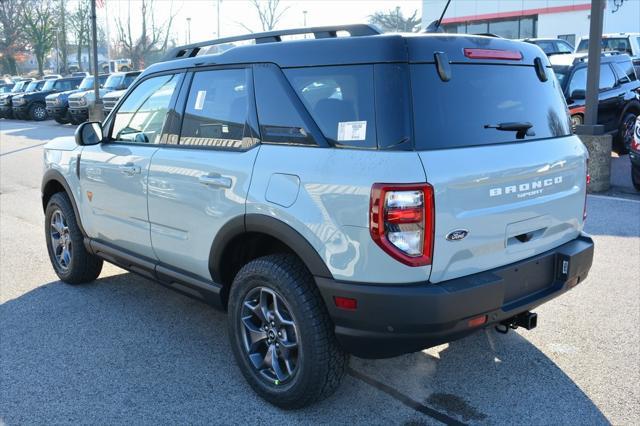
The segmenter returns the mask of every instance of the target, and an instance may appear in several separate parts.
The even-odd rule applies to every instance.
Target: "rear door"
[[[253,167],[258,150],[255,111],[250,67],[206,70],[195,72],[188,91],[182,94],[179,104],[184,106],[184,117],[175,120],[174,133],[165,145],[154,155],[149,172],[148,191],[149,215],[153,248],[158,258],[163,264],[210,279],[208,261],[214,238],[223,225],[237,217],[242,217],[245,212],[245,204]]]
[[[470,60],[450,64],[449,81],[441,79],[433,63],[411,64],[416,146],[423,164],[428,182],[434,187],[436,208],[433,260],[430,281],[437,282],[487,270],[523,259],[553,248],[576,237],[582,228],[585,195],[586,151],[577,137],[572,136],[565,103],[559,85],[550,68],[546,69],[547,81],[541,81],[531,60],[528,65],[497,60]],[[519,136],[516,130],[499,130],[500,123],[529,123],[531,128]]]

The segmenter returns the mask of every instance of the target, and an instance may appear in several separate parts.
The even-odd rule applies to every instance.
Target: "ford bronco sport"
[[[76,285],[97,279],[104,260],[227,310],[230,343],[241,372],[259,395],[280,407],[295,408],[317,401],[335,391],[347,369],[348,353],[371,358],[391,357],[451,341],[488,326],[533,328],[537,321],[532,309],[583,282],[592,264],[593,242],[583,231],[587,177],[587,151],[571,130],[566,104],[545,54],[535,45],[496,38],[461,35],[383,35],[365,25],[268,32],[179,47],[143,72],[103,123],[91,122],[79,126],[74,140],[55,139],[45,147],[42,195],[47,246],[53,267],[62,281]],[[251,39],[256,42],[209,55],[209,45]],[[314,39],[282,41],[282,37],[308,32]]]

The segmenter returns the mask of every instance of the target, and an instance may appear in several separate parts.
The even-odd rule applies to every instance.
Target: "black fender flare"
[[[85,239],[87,235],[81,221],[81,217],[72,191],[65,178],[61,172],[55,169],[48,169],[43,176],[41,186],[41,192],[43,211],[46,211],[46,207],[45,197],[47,186],[54,181],[61,185],[64,189],[67,195],[70,200],[76,217],[76,221]]]
[[[226,223],[217,234],[212,244],[209,257],[209,270],[214,282],[221,282],[220,270],[225,249],[228,243],[244,233],[255,232],[268,235],[282,242],[298,255],[313,276],[332,279],[333,277],[327,266],[315,248],[297,231],[292,227],[284,222],[273,217],[260,214],[247,214],[235,218]]]

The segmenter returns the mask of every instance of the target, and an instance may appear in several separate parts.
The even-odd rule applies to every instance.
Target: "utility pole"
[[[60,30],[56,29],[55,33],[56,45],[56,74],[60,74],[60,53],[59,34]]]
[[[61,68],[64,73],[68,72],[67,71],[68,62],[67,55],[67,46],[66,23],[66,11],[65,0],[60,0],[60,4],[61,10],[60,14],[61,20],[61,26],[60,30],[62,34],[60,41],[62,52],[62,57],[63,63]],[[57,72],[60,73],[60,70]]]
[[[588,126],[593,126],[597,125],[598,111],[598,102],[599,86],[601,47],[604,7],[604,0],[591,0],[591,6],[590,29],[588,55],[587,80],[585,120],[584,124]]]
[[[223,0],[216,0],[217,4],[217,38],[222,38],[222,35],[220,25],[220,11],[221,1]]]
[[[94,86],[94,93],[95,101],[93,107],[90,111],[90,121],[102,121],[104,117],[103,116],[102,102],[99,91],[98,62],[97,32],[96,2],[96,0],[91,0],[91,20],[93,60]]]

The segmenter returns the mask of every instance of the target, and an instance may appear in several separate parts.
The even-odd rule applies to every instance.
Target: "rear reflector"
[[[487,321],[487,317],[486,315],[482,315],[471,319],[468,322],[468,326],[471,327],[476,327],[485,324]]]
[[[341,309],[350,310],[356,310],[357,308],[357,299],[335,296],[334,297],[334,302],[336,306],[337,307]]]
[[[489,59],[512,60],[521,60],[522,56],[521,52],[517,51],[500,50],[492,49],[487,49],[465,48],[464,53],[465,56],[471,59]]]

